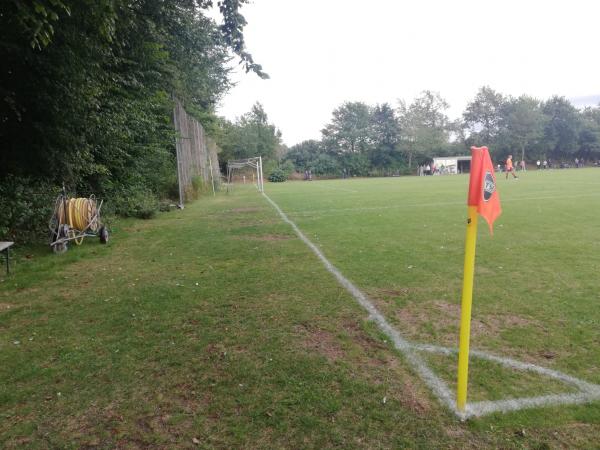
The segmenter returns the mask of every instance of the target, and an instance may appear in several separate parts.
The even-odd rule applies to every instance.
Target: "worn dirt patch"
[[[316,352],[326,357],[330,361],[335,361],[345,356],[345,352],[334,335],[330,332],[320,328],[315,328],[299,325],[294,327],[297,332],[303,335],[302,345],[305,349]]]
[[[438,343],[449,345],[456,345],[457,333],[460,321],[460,305],[439,300],[434,302],[413,303],[395,311],[395,316],[401,324],[400,331],[409,337],[431,343],[431,335],[435,336]],[[496,336],[508,328],[514,328],[532,326],[536,326],[537,322],[527,318],[510,314],[489,314],[472,318],[471,327],[471,337],[475,338],[479,336]]]
[[[304,324],[295,326],[294,330],[302,337],[301,344],[304,349],[315,351],[324,356],[330,361],[336,361],[343,358],[352,361],[355,374],[365,378],[375,385],[384,384],[388,386],[389,392],[388,398],[393,398],[405,408],[422,417],[428,414],[432,408],[430,397],[407,370],[400,357],[391,351],[385,343],[369,335],[362,327],[360,321],[348,319],[341,322],[341,328],[350,338],[351,345],[345,349],[337,336],[331,332],[315,326]]]
[[[241,208],[236,208],[228,210],[227,212],[234,213],[256,212],[263,210],[265,208],[255,207],[243,207]]]
[[[159,390],[154,394],[147,393],[143,397],[141,393],[135,393],[139,405],[147,404],[152,406],[149,411],[142,408],[132,410],[130,405],[126,405],[115,402],[102,406],[93,403],[78,415],[73,415],[52,424],[54,428],[61,429],[61,434],[68,437],[71,442],[75,443],[77,448],[138,448],[142,449],[155,448],[172,448],[173,444],[165,447],[155,445],[157,438],[165,442],[173,442],[173,438],[189,434],[193,426],[192,417],[200,412],[206,412],[208,404],[203,403],[202,393],[194,392],[191,384],[179,383],[167,394]],[[180,420],[172,421],[173,416],[178,416]]]
[[[362,328],[360,322],[349,320],[343,322],[343,328],[351,338],[353,343],[355,343],[361,347],[365,355],[369,356],[369,365],[381,365],[386,362],[373,357],[375,352],[382,350],[386,350],[387,348],[384,344],[368,335]]]
[[[257,219],[253,216],[243,217],[237,216],[230,220],[223,220],[219,225],[220,228],[225,231],[226,230],[232,232],[255,231],[257,227],[263,227],[267,225],[281,225],[281,220],[274,218],[269,218]]]
[[[401,397],[398,399],[402,406],[407,409],[416,413],[417,415],[422,416],[431,410],[431,405],[429,400],[429,396],[417,388],[410,377],[405,377],[402,382]]]
[[[0,312],[7,311],[16,307],[17,306],[12,304],[6,303],[4,303],[0,302]]]
[[[410,292],[411,291],[407,288],[402,288],[398,289],[378,289],[375,294],[374,296],[376,297],[385,298],[392,298],[403,297],[407,296]]]
[[[235,239],[240,240],[263,241],[279,241],[288,240],[293,238],[293,236],[285,235],[269,234],[264,235],[252,235],[236,236]]]
[[[368,293],[369,297],[378,300],[388,300],[400,298],[409,298],[410,295],[422,294],[423,292],[427,292],[428,294],[432,294],[431,288],[427,287],[400,287],[398,288],[377,288],[369,290]]]
[[[541,350],[539,353],[540,356],[549,360],[555,359],[558,355],[556,352],[549,350]]]
[[[462,437],[466,435],[466,430],[463,428],[459,426],[450,426],[445,429],[446,435],[452,438],[458,438]]]

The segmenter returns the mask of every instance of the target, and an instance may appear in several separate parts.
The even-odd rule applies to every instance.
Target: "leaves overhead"
[[[215,106],[228,90],[231,53],[237,54],[249,71],[265,76],[246,49],[242,33],[246,22],[239,9],[245,0],[225,0],[218,3],[223,16],[223,26],[219,25],[205,14],[214,5],[209,0],[9,0],[0,6],[0,56],[4,67],[0,74],[0,137],[3,147],[0,157],[0,179],[5,180],[10,175],[24,180],[30,177],[56,187],[65,182],[72,191],[96,194],[112,200],[108,203],[119,209],[123,199],[164,197],[174,190],[176,179],[174,148],[175,135],[171,121],[173,95],[182,100],[187,110],[202,122],[209,131],[216,128]],[[0,223],[0,234],[16,231],[14,225]]]

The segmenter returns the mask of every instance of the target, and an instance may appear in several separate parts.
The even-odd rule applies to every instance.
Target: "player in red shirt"
[[[507,158],[505,167],[506,171],[506,179],[508,179],[508,176],[510,172],[516,180],[518,178],[515,173],[513,164],[512,159],[512,155],[508,155],[508,158]]]

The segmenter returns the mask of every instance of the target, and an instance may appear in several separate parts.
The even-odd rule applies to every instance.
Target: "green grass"
[[[202,198],[184,210],[166,213],[151,221],[118,221],[108,247],[91,240],[59,257],[42,248],[17,248],[13,274],[0,283],[0,448],[157,447],[225,447],[350,448],[354,447],[467,448],[595,448],[600,440],[600,404],[529,410],[460,422],[437,401],[356,304],[265,201],[249,187],[239,186],[231,194]],[[600,315],[598,291],[600,200],[600,170],[584,169],[525,174],[517,181],[498,179],[503,211],[491,239],[483,222],[479,235],[471,346],[557,369],[600,384]],[[266,191],[344,274],[373,298],[386,317],[410,340],[456,346],[461,279],[467,177],[439,177],[341,180],[269,184]],[[470,396],[474,401],[570,390],[535,376],[515,373],[486,362],[473,362]],[[427,359],[452,386],[455,361],[451,358],[432,356]]]

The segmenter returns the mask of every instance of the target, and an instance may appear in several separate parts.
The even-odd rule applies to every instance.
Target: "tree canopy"
[[[503,95],[484,85],[467,105],[461,119],[451,122],[446,113],[450,105],[438,92],[424,91],[409,104],[400,100],[395,110],[387,103],[372,106],[362,102],[345,102],[333,111],[331,120],[322,130],[321,140],[305,141],[291,147],[284,159],[292,162],[298,171],[310,169],[316,174],[343,175],[377,175],[412,173],[415,163],[423,164],[437,156],[468,154],[471,145],[486,145],[491,149],[493,157],[502,162],[510,152],[521,160],[549,159],[557,162],[581,157],[589,161],[600,159],[600,106],[578,110],[564,97],[554,97],[543,101],[524,95],[517,98]]]
[[[209,0],[7,0],[0,7],[0,56],[3,66],[0,76],[0,138],[3,144],[0,154],[0,208],[16,211],[11,218],[0,219],[0,234],[12,234],[28,225],[16,216],[26,214],[27,206],[14,207],[15,192],[22,192],[25,199],[36,195],[28,186],[37,185],[36,191],[53,193],[63,182],[73,191],[95,194],[112,199],[107,205],[126,215],[133,199],[151,201],[169,195],[176,182],[174,141],[175,137],[172,121],[173,97],[180,98],[188,112],[200,120],[209,132],[216,130],[218,121],[214,113],[215,106],[229,88],[229,62],[233,54],[247,70],[261,77],[267,76],[245,48],[243,29],[246,22],[239,9],[247,0],[220,0],[217,4],[223,18],[221,26],[207,16],[206,10],[214,5]]]

